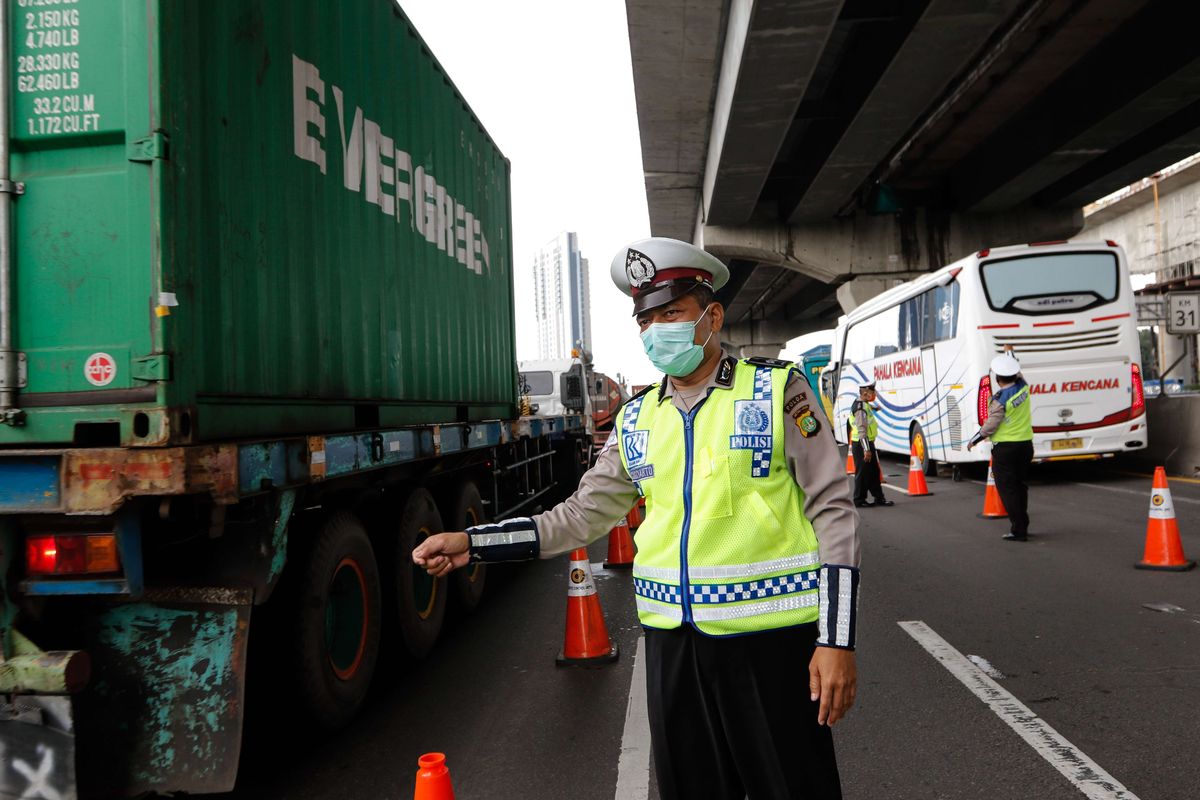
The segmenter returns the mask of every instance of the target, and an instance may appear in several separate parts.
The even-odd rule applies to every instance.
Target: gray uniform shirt
[[[843,462],[839,455],[831,428],[811,387],[797,372],[793,372],[785,387],[785,411],[792,420],[785,422],[784,451],[790,472],[805,494],[804,514],[810,521],[817,536],[821,563],[859,567],[861,550],[857,530],[858,518],[851,499]],[[576,492],[564,502],[533,518],[537,526],[541,558],[550,558],[600,539],[632,508],[638,498],[638,492],[624,468],[615,431],[601,452],[595,464],[583,477]],[[732,389],[718,382],[719,362],[700,393],[697,387],[685,390],[691,401],[687,402],[669,380],[663,392],[676,407],[685,412],[708,393]],[[813,413],[820,423],[820,430],[808,437],[803,436],[794,421],[806,411]],[[657,399],[652,393],[647,401]]]

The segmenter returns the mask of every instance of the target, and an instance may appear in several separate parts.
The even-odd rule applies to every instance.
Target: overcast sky
[[[514,3],[489,0],[400,0],[403,8],[512,165],[513,232],[519,356],[536,356],[531,296],[532,253],[563,230],[577,231],[581,251],[590,262],[594,355],[599,370],[614,375],[621,372],[633,383],[647,383],[658,377],[643,353],[631,315],[631,301],[614,287],[608,276],[611,258],[622,245],[649,234],[624,3],[619,0],[568,3],[561,0],[523,0]]]

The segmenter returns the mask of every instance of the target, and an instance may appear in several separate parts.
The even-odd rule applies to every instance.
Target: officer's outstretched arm
[[[637,489],[628,477],[616,447],[606,447],[595,464],[583,477],[577,490],[566,500],[543,514],[506,519],[498,523],[475,526],[465,531],[431,536],[413,552],[413,562],[438,577],[472,562],[507,562],[552,557],[586,545],[602,537],[632,508],[638,497]]]

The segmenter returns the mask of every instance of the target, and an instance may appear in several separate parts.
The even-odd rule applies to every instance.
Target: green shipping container
[[[27,384],[17,393],[24,424],[0,426],[0,445],[147,445],[511,417],[516,405],[509,165],[397,5],[388,0],[7,0],[10,4],[12,175],[25,189],[13,202],[14,348],[27,359]]]

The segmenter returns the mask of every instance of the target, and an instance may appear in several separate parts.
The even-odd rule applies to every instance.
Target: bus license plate
[[[1049,443],[1052,451],[1074,449],[1082,448],[1082,438],[1068,438],[1070,439],[1053,440]]]

